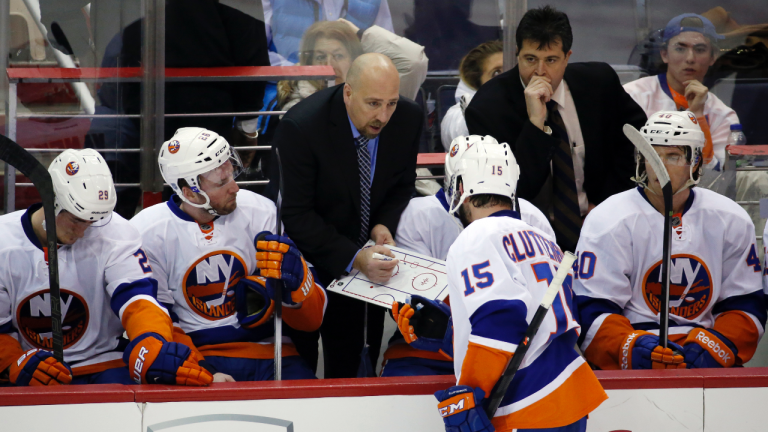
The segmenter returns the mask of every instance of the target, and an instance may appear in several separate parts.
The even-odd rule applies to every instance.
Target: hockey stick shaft
[[[625,124],[623,130],[627,137],[644,157],[654,171],[662,189],[664,204],[663,216],[664,220],[662,251],[661,282],[661,288],[659,312],[659,335],[660,343],[664,348],[668,348],[669,308],[669,299],[671,256],[671,218],[673,210],[672,198],[673,194],[672,187],[669,175],[660,157],[649,142],[631,125]]]
[[[48,266],[51,314],[52,342],[52,349],[54,357],[57,361],[63,362],[63,338],[59,281],[56,232],[54,202],[55,198],[53,186],[50,175],[43,165],[28,152],[12,140],[0,134],[0,159],[11,165],[28,178],[35,185],[42,199],[45,222],[48,257]]]
[[[274,356],[275,372],[275,381],[281,381],[282,377],[282,295],[283,285],[282,281],[277,280],[275,283],[275,307],[274,311],[275,315],[275,351]],[[277,236],[282,236],[282,225],[281,221],[283,190],[283,180],[282,167],[279,149],[275,146],[275,155],[277,163],[279,184],[278,187],[278,193],[276,203],[276,227],[275,232]]]
[[[561,287],[576,259],[575,255],[570,252],[566,252],[554,277],[546,291],[540,304],[526,331],[524,338],[518,346],[504,373],[494,387],[489,398],[486,413],[488,418],[492,418],[498,409],[507,391],[527,352],[531,345],[532,341],[548,312],[554,299],[558,294]]]

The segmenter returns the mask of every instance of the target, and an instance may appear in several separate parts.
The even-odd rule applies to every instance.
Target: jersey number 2
[[[144,273],[148,273],[152,272],[151,266],[149,265],[147,256],[146,256],[145,252],[141,249],[139,249],[133,256],[139,258],[138,262],[139,262],[141,268]]]
[[[570,320],[573,320],[573,313],[572,276],[568,275],[563,282],[562,288],[555,297],[551,309],[554,314],[556,321],[556,330],[550,334],[550,340],[566,331]],[[548,262],[540,262],[531,264],[534,275],[538,282],[546,282],[548,287],[554,277],[551,266]]]

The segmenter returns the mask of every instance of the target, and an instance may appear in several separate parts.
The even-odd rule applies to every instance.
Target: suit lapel
[[[513,80],[511,93],[512,105],[518,112],[517,114],[522,118],[528,118],[527,109],[524,93],[524,88],[519,75],[519,67],[515,66],[510,73],[510,79]]]
[[[359,185],[360,179],[357,158],[357,153],[353,141],[353,137],[345,105],[343,99],[343,85],[334,96],[330,121],[331,148],[334,153],[334,157],[337,161],[337,165],[342,176],[344,176],[347,189],[358,212],[360,212],[360,192]]]

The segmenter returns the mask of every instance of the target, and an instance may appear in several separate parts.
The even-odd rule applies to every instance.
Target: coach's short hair
[[[525,13],[518,26],[516,33],[516,47],[519,52],[525,39],[539,43],[537,49],[548,47],[559,40],[562,44],[563,53],[570,51],[573,40],[572,30],[567,15],[548,5],[541,8],[532,9]]]

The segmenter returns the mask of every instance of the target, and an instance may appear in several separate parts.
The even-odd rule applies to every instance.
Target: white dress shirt
[[[586,216],[588,208],[588,197],[583,189],[584,177],[584,156],[585,154],[584,141],[574,101],[566,81],[563,79],[551,98],[558,104],[558,110],[563,120],[570,142],[572,150],[574,173],[577,192],[581,216]]]

